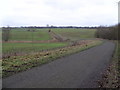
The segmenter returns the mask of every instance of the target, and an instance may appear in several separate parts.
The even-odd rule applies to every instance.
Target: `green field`
[[[68,43],[60,43],[62,42],[56,43],[29,43],[25,42],[27,43],[4,43],[2,44],[3,48],[2,53],[3,51],[3,55],[8,54],[8,55],[11,54],[9,55],[16,53],[29,53],[34,52],[38,51],[37,52],[42,50],[54,48],[61,47],[68,45]],[[30,28],[32,29],[26,28],[13,28],[15,29],[11,29],[10,33],[10,37],[9,40],[12,41],[39,41],[44,40],[44,41],[48,40],[52,40],[52,38],[48,32],[49,29],[40,29]],[[94,35],[96,31],[96,29],[83,29],[67,28],[52,28],[54,29],[50,29],[57,34],[62,36],[63,37],[67,39],[70,39],[71,41],[83,39],[90,39],[94,38]]]
[[[68,43],[48,43],[50,44],[46,43],[4,43],[2,44],[3,48],[2,46],[3,54],[8,54],[21,53],[25,53],[38,52],[42,50],[50,49],[59,47],[63,47],[68,45]]]
[[[15,29],[11,29],[10,33],[10,37],[9,40],[25,41],[30,41],[34,40],[32,41],[46,40],[50,40],[53,38],[49,35],[48,30],[50,29],[34,29],[34,28],[29,31],[28,31],[29,29],[27,28],[17,28]],[[83,29],[67,28],[55,28],[51,29],[52,31],[62,36],[63,37],[67,38],[68,39],[74,40],[87,39],[95,38],[95,35],[94,37],[96,30],[97,29]]]
[[[34,32],[32,31],[27,31],[30,29],[11,29],[10,34],[10,39],[8,40],[12,40],[23,41],[29,41],[36,40],[34,41],[44,40],[48,40],[52,39],[46,30],[44,31],[45,30],[31,29],[32,30],[36,30]]]
[[[90,39],[95,38],[95,35],[96,29],[75,29],[71,28],[69,29],[52,29],[53,31],[61,35],[62,36],[72,40],[76,40],[85,39]]]
[[[90,40],[89,42],[89,39],[93,39],[95,38],[94,34],[95,36],[96,29],[84,29],[66,28],[54,28],[50,30],[57,34],[55,35],[59,35],[62,37],[66,39],[70,39],[69,41],[65,42],[50,42],[42,43],[38,41],[43,41],[51,40],[53,39],[51,35],[48,33],[49,29],[38,29],[32,28],[34,29],[24,28],[14,28],[16,29],[11,29],[10,34],[9,40],[7,40],[12,42],[3,42],[2,45],[2,49],[3,59],[2,63],[3,71],[3,77],[4,77],[20,72],[31,68],[37,66],[54,60],[63,56],[75,53],[92,47],[98,45],[102,43],[102,41],[96,40]],[[85,40],[86,44],[82,43],[82,45],[78,44],[74,45],[70,45],[75,42],[72,42],[77,40],[77,41],[81,40]],[[38,42],[29,42],[29,43],[26,41],[36,41]],[[24,41],[24,43],[20,42],[16,42],[19,41]],[[87,47],[86,45],[87,43]]]

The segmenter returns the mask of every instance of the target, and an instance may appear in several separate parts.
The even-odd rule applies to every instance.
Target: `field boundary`
[[[56,42],[60,42],[57,40],[46,40],[34,41],[19,41],[15,40],[11,40],[6,42],[4,41],[1,42],[4,43],[47,43]]]

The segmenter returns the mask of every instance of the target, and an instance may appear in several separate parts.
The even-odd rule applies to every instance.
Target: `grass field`
[[[28,31],[29,29],[25,28],[27,29],[21,28],[17,28],[15,29],[11,29],[10,34],[10,38],[9,40],[25,41],[30,41],[34,40],[32,41],[46,40],[50,40],[53,38],[49,35],[48,30],[50,29],[30,29],[31,30],[35,30],[33,31]],[[54,28],[50,30],[52,30],[52,31],[68,39],[75,40],[86,39],[95,38],[95,35],[94,37],[96,30],[97,29],[83,29],[67,28]]]
[[[22,71],[29,69],[38,65],[40,65],[56,59],[56,58],[78,52],[89,48],[97,45],[101,44],[101,41],[97,40],[89,41],[89,39],[92,39],[96,37],[94,35],[96,31],[95,29],[86,29],[64,28],[53,28],[55,29],[50,29],[57,34],[58,34],[67,39],[70,39],[70,41],[66,42],[59,42],[41,43],[38,42],[36,43],[30,43],[26,42],[22,43],[14,42],[6,42],[2,43],[2,49],[3,55],[4,57],[2,62],[3,70],[3,77],[5,77],[13,74]],[[48,32],[49,29],[30,29],[30,30],[27,28],[18,28],[16,29],[12,29],[10,32],[10,36],[9,40],[12,41],[41,41],[52,40],[51,34],[50,36]],[[81,40],[82,39],[87,39],[88,41],[85,40],[86,43],[82,43],[82,45],[79,45],[79,44],[71,46],[70,44],[74,42],[71,41]],[[87,47],[86,45],[87,43]]]
[[[15,53],[19,53],[20,54],[25,53],[38,52],[42,50],[50,49],[54,48],[63,47],[68,45],[68,43],[3,43],[2,45],[3,47],[2,48],[4,56],[6,54],[10,55],[9,54],[11,55]]]
[[[61,47],[68,45],[68,43],[29,43],[25,42],[27,43],[4,43],[2,44],[3,48],[2,53],[3,51],[3,57],[6,54],[11,55],[15,53],[27,53],[34,52],[38,51],[37,52],[42,50],[54,48]],[[50,40],[53,38],[49,35],[48,31],[49,29],[38,29],[32,28],[34,29],[24,28],[14,28],[16,29],[11,29],[10,33],[10,37],[9,40],[22,41],[38,41],[45,40],[43,41]],[[94,38],[94,35],[96,31],[95,29],[83,29],[67,28],[54,28],[50,30],[68,39],[68,37],[71,41],[83,39],[89,39]]]
[[[34,41],[43,40],[48,40],[52,39],[46,30],[45,31],[43,30],[31,29],[36,31],[32,32],[34,31],[27,31],[30,29],[11,29],[10,34],[10,40],[24,41],[29,41],[36,40]]]
[[[64,37],[68,38],[72,40],[76,40],[85,39],[90,39],[95,38],[95,35],[96,29],[75,29],[72,28],[68,29],[52,29],[53,31],[59,34]]]

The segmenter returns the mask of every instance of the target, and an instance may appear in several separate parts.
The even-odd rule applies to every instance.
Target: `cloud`
[[[105,25],[112,25],[117,23],[118,19],[118,10],[117,4],[118,6],[118,0],[2,0],[0,6],[2,14],[0,16],[1,25],[4,26],[8,25],[12,26],[31,25],[44,25],[48,24],[53,25],[80,25],[86,26]]]

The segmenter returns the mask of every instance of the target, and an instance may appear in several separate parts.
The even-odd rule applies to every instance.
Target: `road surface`
[[[107,41],[103,44],[99,46],[94,47],[84,51],[69,56],[63,57],[50,63],[39,66],[24,72],[22,72],[4,79],[3,80],[3,88],[93,88],[98,87],[96,80],[97,80],[101,77],[101,73],[105,70],[106,67],[109,63],[113,53],[115,46],[115,44]]]

